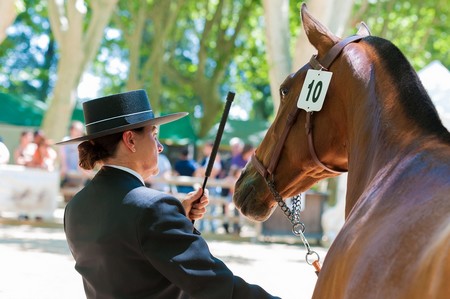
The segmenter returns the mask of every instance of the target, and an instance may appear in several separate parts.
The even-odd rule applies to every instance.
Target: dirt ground
[[[0,223],[0,298],[9,299],[58,299],[85,298],[81,278],[74,268],[74,261],[69,251],[61,225],[38,227],[32,225]],[[305,259],[306,251],[301,244],[286,244],[253,242],[246,240],[226,240],[210,239],[206,237],[212,254],[223,260],[236,275],[240,276],[250,283],[258,284],[274,295],[287,299],[302,299],[311,297],[316,280],[316,276],[312,267],[306,264]],[[324,259],[327,250],[321,247],[312,247]]]

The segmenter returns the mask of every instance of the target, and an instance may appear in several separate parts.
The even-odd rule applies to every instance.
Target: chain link
[[[310,256],[314,255],[317,257],[316,261],[319,262],[320,261],[320,257],[317,252],[313,251],[310,246],[304,234],[305,229],[305,225],[301,222],[300,218],[301,206],[301,194],[295,196],[291,198],[292,204],[292,209],[287,205],[279,193],[277,192],[273,178],[271,179],[265,179],[270,191],[277,202],[278,205],[281,209],[285,215],[290,221],[292,225],[292,230],[293,234],[299,237],[304,245],[307,251],[306,256],[306,262],[310,265],[314,264],[309,259]]]

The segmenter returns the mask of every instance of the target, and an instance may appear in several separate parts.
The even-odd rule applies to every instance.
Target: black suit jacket
[[[64,226],[68,243],[76,263],[75,267],[82,277],[87,298],[203,298],[207,299],[220,298],[274,298],[258,286],[248,284],[243,280],[235,275],[219,260],[211,254],[206,243],[202,237],[193,233],[193,226],[190,220],[185,216],[185,212],[179,200],[169,195],[143,186],[139,179],[127,172],[109,167],[103,167],[88,185],[75,196],[65,207]]]

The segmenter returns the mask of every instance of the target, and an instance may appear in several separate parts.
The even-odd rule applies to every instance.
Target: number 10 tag
[[[307,112],[316,111],[320,111],[322,108],[332,75],[332,72],[314,70],[310,69],[307,73],[304,83],[297,102],[297,107],[306,110]]]

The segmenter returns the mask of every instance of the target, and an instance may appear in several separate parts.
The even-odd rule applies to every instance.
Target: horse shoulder
[[[390,175],[376,182],[358,201],[328,252],[314,294],[314,298],[424,298],[411,294],[416,293],[431,292],[436,293],[448,291],[449,286],[444,280],[449,277],[450,265],[450,203],[448,194],[450,194],[450,168],[448,164],[448,155],[431,151],[403,158],[396,168],[385,172]],[[431,276],[442,276],[439,280]],[[436,297],[425,296],[425,298],[440,298]],[[433,275],[429,275],[429,271],[433,271]],[[421,286],[427,287],[421,291]]]
[[[445,298],[444,294],[450,294],[450,285],[447,280],[450,275],[450,218],[444,224],[433,227],[421,226],[420,221],[412,220],[418,224],[409,228],[404,228],[412,224],[408,221],[402,224],[402,220],[394,223],[390,217],[380,217],[375,221],[370,216],[366,221],[351,221],[344,226],[328,252],[318,280],[313,298],[343,298],[347,299],[358,298],[396,298],[400,299]],[[411,219],[417,219],[417,215],[411,215]],[[403,217],[409,217],[406,213]]]
[[[404,298],[447,298],[450,294],[450,285],[448,279],[450,276],[450,217],[443,225],[430,236],[429,243],[417,260],[414,266],[415,270],[410,280],[414,288],[410,288],[409,291]]]

